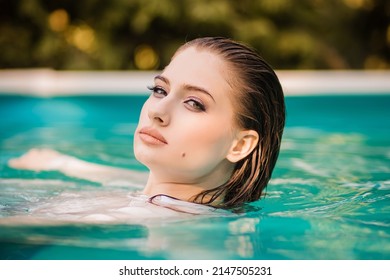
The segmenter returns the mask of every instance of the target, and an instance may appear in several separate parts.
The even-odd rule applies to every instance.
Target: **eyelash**
[[[202,102],[198,100],[193,97],[192,97],[187,100],[184,102],[188,105],[194,110],[200,112],[204,112],[206,111],[206,107],[205,106]],[[190,104],[191,102],[192,104],[192,105]]]
[[[185,101],[186,104],[191,107],[190,109],[198,112],[202,112],[206,111],[206,107],[205,106],[201,101],[194,97],[191,97]],[[158,86],[148,86],[147,88],[150,90],[155,97],[159,98],[167,96],[167,93],[162,87]]]
[[[159,97],[156,95],[161,95],[161,94],[166,97],[167,93],[162,87],[156,86],[148,86],[147,88],[151,91],[154,96]]]

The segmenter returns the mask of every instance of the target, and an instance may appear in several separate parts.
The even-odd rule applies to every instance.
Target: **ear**
[[[230,161],[230,162],[235,163],[244,158],[251,153],[256,146],[259,140],[259,136],[257,132],[253,130],[245,130],[239,132],[236,138],[233,142],[228,154],[226,158]]]

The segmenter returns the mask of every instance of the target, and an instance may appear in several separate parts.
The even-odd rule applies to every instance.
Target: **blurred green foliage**
[[[225,36],[252,45],[277,69],[390,69],[390,0],[236,0],[79,0],[0,0],[0,68],[18,68],[43,67],[63,70],[76,69],[83,70],[160,69],[166,65],[176,48],[186,41],[201,36]]]

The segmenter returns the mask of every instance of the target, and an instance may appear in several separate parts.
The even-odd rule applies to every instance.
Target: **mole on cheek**
[[[186,157],[186,153],[182,153],[181,157],[182,155],[182,158],[184,158]]]

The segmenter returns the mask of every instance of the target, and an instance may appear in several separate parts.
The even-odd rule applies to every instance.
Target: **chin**
[[[150,169],[151,169],[152,165],[153,167],[157,166],[157,167],[165,165],[161,160],[163,157],[152,151],[144,151],[140,149],[141,150],[134,150],[134,155],[137,161],[144,165]]]

